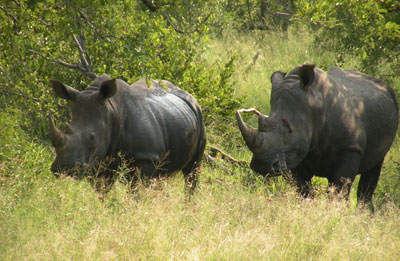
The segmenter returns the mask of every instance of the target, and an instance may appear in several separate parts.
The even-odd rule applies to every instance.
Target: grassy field
[[[87,180],[75,180],[68,178],[55,179],[49,169],[54,156],[49,141],[36,139],[20,129],[21,119],[17,111],[0,112],[0,231],[0,260],[139,260],[143,259],[160,260],[386,260],[400,260],[400,180],[399,175],[400,145],[397,140],[385,162],[380,183],[375,195],[377,210],[375,215],[355,207],[353,191],[351,202],[345,202],[335,199],[327,199],[323,179],[314,179],[317,192],[315,199],[303,199],[280,178],[264,180],[247,169],[233,166],[220,159],[215,167],[203,164],[199,187],[189,202],[184,192],[183,179],[180,173],[168,179],[150,181],[149,185],[138,184],[132,192],[130,187],[119,181],[101,201]],[[320,52],[317,47],[311,45],[312,41],[307,33],[288,32],[288,34],[270,33],[263,35],[232,35],[210,41],[208,51],[202,55],[212,64],[229,59],[230,54],[237,53],[235,80],[236,94],[246,97],[243,107],[256,107],[265,113],[269,110],[269,78],[272,72],[278,70],[286,71],[304,62],[315,63],[326,70],[335,65],[335,54]],[[251,157],[237,130],[222,139],[209,130],[209,143],[219,146],[237,158],[248,161]],[[254,64],[253,59],[258,50],[260,54]],[[351,60],[345,67],[353,67]],[[121,168],[120,175],[126,171]]]

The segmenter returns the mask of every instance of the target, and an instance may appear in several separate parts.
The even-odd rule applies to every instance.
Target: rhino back
[[[162,167],[172,171],[180,169],[186,165],[196,152],[198,140],[200,137],[199,133],[202,128],[195,111],[182,99],[162,88],[148,88],[144,81],[141,80],[128,87],[125,86],[119,95],[119,104],[121,108],[119,113],[121,129],[115,148],[121,150],[127,158],[132,158],[140,160],[148,160],[157,161],[162,160],[165,165]]]
[[[347,147],[350,149],[360,150],[362,156],[360,166],[360,171],[367,170],[383,160],[393,141],[397,130],[398,120],[398,108],[394,93],[391,87],[382,81],[370,76],[352,70],[342,71],[336,68],[328,72],[329,81],[333,84],[332,91],[328,92],[326,97],[330,105],[326,117],[326,128],[332,141],[330,146],[337,147]]]

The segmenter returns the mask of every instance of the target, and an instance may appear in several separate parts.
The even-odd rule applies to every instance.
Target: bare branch
[[[121,40],[121,38],[117,36],[111,35],[105,35],[97,29],[95,25],[90,21],[87,15],[83,12],[81,8],[80,9],[79,7],[78,12],[80,15],[85,21],[93,30],[96,34],[98,36],[103,39],[109,43],[113,43],[113,41],[109,39],[108,38],[108,37],[112,37],[117,39],[120,40]]]
[[[154,58],[154,59],[161,55],[161,53],[165,51],[167,48],[168,47],[163,47],[160,51],[159,50],[153,58]]]
[[[85,41],[84,34],[82,30],[81,23],[79,19],[76,19],[77,25],[79,30],[79,34],[78,37],[72,35],[74,42],[78,49],[80,59],[80,63],[71,64],[57,59],[53,59],[37,51],[33,50],[30,49],[29,51],[41,56],[42,57],[50,61],[64,66],[72,69],[76,69],[82,72],[86,77],[91,78],[93,79],[97,77],[96,73],[93,72],[91,66],[92,68],[91,62],[89,57],[86,57],[85,52]]]
[[[2,66],[0,66],[0,70],[5,76],[12,84],[15,84],[15,82],[6,72]]]
[[[10,94],[15,96],[24,97],[22,98],[33,100],[39,102],[43,102],[43,100],[36,98],[27,96],[27,95],[22,94],[10,91],[5,88],[6,87],[0,86],[0,91],[4,93]]]
[[[193,30],[189,31],[184,31],[178,28],[171,20],[168,15],[164,12],[163,13],[164,17],[166,18],[168,23],[172,26],[177,33],[188,34],[190,34],[198,31],[200,26],[204,24],[208,19],[211,15],[211,13],[207,15],[205,19],[194,28]]]
[[[82,41],[82,39],[78,40],[74,35],[73,38],[73,39],[75,43],[78,48],[80,58],[81,62],[80,66],[81,65],[83,70],[91,72],[91,66],[87,59],[86,58],[84,52],[84,47],[81,47],[85,44]]]
[[[79,64],[71,64],[57,59],[53,59],[37,51],[30,49],[29,51],[42,57],[54,63],[56,63],[69,68],[79,70],[83,72],[85,76],[86,76],[93,79],[97,77],[97,76],[94,72],[88,71],[87,71]]]
[[[0,6],[0,10],[1,10],[7,14],[7,16],[11,18],[13,22],[13,26],[14,32],[17,36],[18,32],[18,22],[16,16],[15,16],[9,12],[7,7]]]
[[[231,170],[225,166],[221,164],[218,164],[218,161],[213,157],[208,154],[204,154],[203,158],[204,157],[206,161],[206,162],[212,166],[217,166],[219,167],[224,171],[230,174],[231,175],[233,175],[234,174],[232,170]]]
[[[13,20],[16,25],[17,23],[17,19],[14,15],[10,13],[6,7],[0,6],[0,10],[4,11],[7,15],[8,16]]]
[[[211,152],[215,155],[219,153],[221,155],[222,159],[224,159],[229,162],[233,164],[236,164],[242,167],[248,167],[248,163],[247,162],[238,160],[228,154],[224,152],[220,149],[214,146],[208,146]]]

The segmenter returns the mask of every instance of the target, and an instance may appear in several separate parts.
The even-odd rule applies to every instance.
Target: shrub
[[[22,108],[28,121],[25,127],[37,135],[45,136],[47,132],[47,122],[43,116],[51,111],[66,122],[68,118],[68,110],[64,103],[56,101],[48,84],[49,78],[56,78],[79,89],[83,89],[91,81],[78,71],[53,63],[47,59],[63,61],[75,65],[82,58],[72,35],[80,40],[85,56],[93,71],[98,75],[106,73],[115,78],[121,78],[131,83],[144,76],[159,79],[166,79],[194,95],[205,109],[205,119],[211,119],[211,113],[217,118],[233,115],[233,109],[239,103],[230,91],[231,85],[229,80],[233,66],[234,56],[231,63],[211,68],[207,67],[198,54],[203,51],[202,45],[207,39],[205,34],[208,30],[207,17],[202,8],[207,4],[202,2],[190,5],[186,4],[179,8],[174,4],[165,3],[155,12],[150,11],[139,1],[65,1],[31,1],[9,2],[2,7],[0,29],[5,36],[0,41],[1,54],[0,67],[3,80],[6,84],[0,88],[0,107],[5,108]]]
[[[323,1],[305,0],[297,1],[298,15],[298,21],[303,24],[311,25],[312,29],[318,32],[315,42],[319,45],[323,46],[327,49],[337,51],[340,63],[345,55],[356,55],[361,61],[361,69],[367,73],[376,74],[380,74],[378,68],[387,63],[390,63],[392,71],[398,71],[400,64],[400,4],[396,1],[392,0],[388,1],[378,1],[374,0],[358,1],[344,0],[346,1],[335,1],[327,0]],[[394,74],[390,73],[386,78],[394,78]]]

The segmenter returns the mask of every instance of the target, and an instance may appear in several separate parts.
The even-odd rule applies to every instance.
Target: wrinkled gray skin
[[[96,78],[91,85],[83,91],[79,91],[56,80],[51,80],[51,85],[58,97],[72,101],[72,120],[64,134],[55,127],[53,120],[50,121],[50,134],[57,155],[51,167],[53,173],[67,172],[77,167],[83,167],[111,156],[114,160],[108,167],[115,170],[120,162],[118,155],[120,151],[125,159],[133,162],[131,166],[141,169],[141,175],[150,177],[182,170],[187,181],[192,183],[194,188],[196,182],[195,175],[191,175],[199,165],[205,148],[205,130],[199,105],[192,96],[167,81],[151,81],[151,88],[147,87],[145,77],[129,86],[124,80],[112,79],[105,74]],[[105,174],[107,179],[112,180],[113,171]]]
[[[256,111],[259,116],[259,122],[258,131],[249,127],[242,121],[240,113],[246,110],[236,112],[239,127],[248,147],[253,153],[251,168],[255,171],[264,175],[277,175],[280,170],[287,169],[291,170],[295,182],[301,193],[305,196],[309,195],[311,180],[314,175],[327,178],[330,184],[348,196],[351,185],[357,174],[361,174],[357,192],[358,202],[368,203],[372,207],[372,196],[378,182],[383,161],[386,154],[391,146],[396,134],[398,123],[398,107],[395,94],[391,87],[380,80],[353,70],[342,70],[335,68],[326,73],[312,65],[303,65],[294,69],[287,75],[281,72],[272,73],[271,110],[270,116],[266,116]]]

